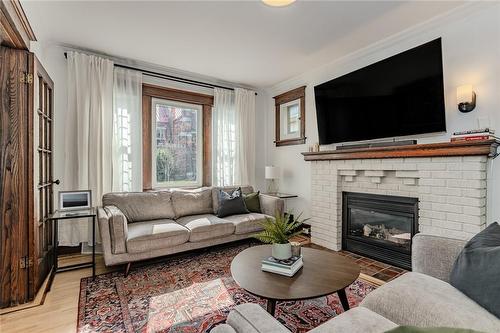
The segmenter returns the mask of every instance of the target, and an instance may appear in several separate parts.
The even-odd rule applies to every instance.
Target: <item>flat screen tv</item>
[[[411,135],[446,131],[441,39],[437,39],[337,78],[315,87],[316,110],[320,144],[327,144]]]

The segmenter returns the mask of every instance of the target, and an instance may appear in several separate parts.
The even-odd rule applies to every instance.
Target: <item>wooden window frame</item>
[[[305,91],[306,85],[301,87],[297,88],[273,97],[275,101],[275,142],[274,140],[276,146],[283,146],[304,144],[306,143],[305,128]],[[281,123],[281,113],[280,111],[281,105],[288,103],[295,100],[300,100],[300,132],[299,137],[295,138],[287,139],[280,139]]]
[[[202,186],[211,186],[212,180],[211,168],[212,154],[212,109],[214,100],[213,96],[209,95],[169,88],[148,84],[143,84],[142,89],[142,122],[143,166],[143,191],[153,190],[152,173],[152,105],[152,99],[155,98],[165,99],[174,101],[201,105],[202,109],[202,133],[203,137]]]

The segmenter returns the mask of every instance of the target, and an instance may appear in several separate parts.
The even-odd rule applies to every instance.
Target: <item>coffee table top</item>
[[[234,258],[231,264],[231,271],[233,279],[237,282],[240,287],[255,295],[269,299],[280,300],[294,300],[314,298],[331,294],[348,286],[356,280],[360,273],[360,268],[353,260],[327,251],[302,247],[303,267],[292,278],[268,272],[261,271],[261,260],[271,255],[271,245],[262,245],[245,249]]]

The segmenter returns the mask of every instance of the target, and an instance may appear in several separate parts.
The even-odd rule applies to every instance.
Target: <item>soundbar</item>
[[[358,149],[382,147],[400,146],[409,145],[413,145],[417,144],[417,140],[404,140],[400,141],[393,141],[377,142],[371,143],[353,144],[349,144],[338,146],[336,146],[336,150]]]

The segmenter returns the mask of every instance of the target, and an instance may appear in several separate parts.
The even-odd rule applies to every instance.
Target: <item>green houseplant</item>
[[[277,213],[274,219],[268,218],[262,223],[263,229],[260,233],[254,235],[254,237],[264,243],[272,244],[272,255],[274,258],[283,260],[288,259],[292,256],[291,247],[289,240],[291,238],[302,233],[300,227],[307,219],[301,220],[301,214],[295,217],[290,213],[282,213],[284,214]]]

